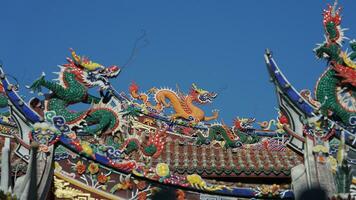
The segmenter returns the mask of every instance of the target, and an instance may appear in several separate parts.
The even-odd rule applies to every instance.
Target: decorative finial
[[[341,7],[338,7],[337,9],[338,1],[336,0],[335,1],[332,7],[330,4],[329,4],[327,9],[324,9],[323,12],[323,17],[324,15],[323,22],[325,27],[328,24],[326,23],[333,22],[336,26],[340,25],[341,21],[340,10],[341,12]]]

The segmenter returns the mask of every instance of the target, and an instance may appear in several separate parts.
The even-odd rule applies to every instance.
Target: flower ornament
[[[75,166],[76,170],[79,175],[83,174],[86,170],[86,166],[84,165],[82,161],[78,161]]]
[[[91,163],[88,167],[88,172],[89,170],[90,174],[94,175],[94,174],[98,173],[99,169],[99,165],[95,163]]]
[[[168,177],[170,172],[169,167],[166,163],[159,163],[158,165],[157,163],[156,170],[156,174],[161,177]]]
[[[98,182],[101,184],[105,184],[109,179],[110,178],[101,172],[97,177]]]

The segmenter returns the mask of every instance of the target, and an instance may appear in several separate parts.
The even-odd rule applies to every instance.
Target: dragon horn
[[[80,56],[77,55],[75,51],[71,48],[69,50],[71,53],[71,55],[75,62],[80,63]]]
[[[338,0],[335,0],[334,3],[332,11],[331,15],[332,13],[332,17],[335,17],[337,5],[338,4]]]
[[[198,89],[195,83],[192,83],[192,88],[194,89]]]

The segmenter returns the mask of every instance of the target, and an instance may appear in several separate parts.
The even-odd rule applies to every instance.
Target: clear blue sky
[[[117,0],[94,1],[78,0],[29,1],[5,0],[0,2],[0,57],[8,73],[17,76],[21,85],[28,85],[44,71],[51,78],[50,72],[57,70],[56,65],[64,63],[70,47],[105,65],[123,65],[129,57],[136,38],[140,36],[142,29],[146,30],[149,45],[142,49],[133,63],[125,69],[118,79],[112,82],[118,90],[127,92],[130,82],[134,80],[144,90],[157,86],[166,86],[174,88],[178,84],[186,92],[193,82],[208,90],[221,92],[212,105],[204,106],[210,116],[210,110],[216,108],[220,110],[221,119],[230,124],[234,116],[255,117],[260,121],[275,118],[276,97],[265,66],[263,56],[265,48],[269,48],[274,52],[274,56],[285,74],[298,90],[305,88],[313,89],[317,78],[325,68],[325,62],[316,60],[312,50],[316,44],[323,41],[322,17],[321,12],[329,1],[321,0],[275,0],[221,1],[215,0],[175,1],[159,0],[155,1]],[[342,0],[343,12],[343,26],[351,29],[345,33],[351,38],[356,37],[356,0]],[[24,89],[26,97],[32,96]]]

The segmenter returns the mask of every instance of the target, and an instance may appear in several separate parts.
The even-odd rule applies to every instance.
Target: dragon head
[[[340,14],[341,8],[337,8],[337,2],[336,0],[334,6],[328,5],[328,9],[324,9],[323,12],[323,23],[325,30],[327,38],[330,42],[336,42],[340,44],[340,46],[343,39],[343,32],[340,26],[341,22],[341,18]]]
[[[210,103],[217,97],[217,94],[213,92],[209,92],[205,90],[198,88],[193,82],[192,87],[190,92],[190,96],[192,96],[193,100],[201,104],[205,104]]]
[[[356,51],[356,40],[351,40],[350,42],[350,46],[353,51]]]
[[[255,122],[255,118],[241,118],[237,117],[234,121],[234,127],[239,130],[245,132],[253,129],[253,123]]]
[[[117,77],[120,72],[120,68],[117,66],[104,67],[104,66],[98,63],[96,63],[92,61],[87,57],[77,55],[75,51],[72,49],[70,49],[72,57],[72,60],[71,58],[67,58],[69,64],[65,66],[71,66],[71,73],[74,73],[78,81],[79,81],[89,87],[99,86],[101,89],[105,90],[109,88],[110,84],[109,79]]]

